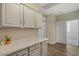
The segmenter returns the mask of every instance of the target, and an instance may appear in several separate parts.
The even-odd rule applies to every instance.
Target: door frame
[[[64,23],[66,28],[66,21],[58,21],[60,22],[56,22],[56,43],[58,39],[58,32],[57,28],[59,23]],[[68,33],[65,33],[65,40],[66,42],[60,42],[61,43],[67,44],[65,43],[67,42],[66,39],[67,39],[67,35],[66,34]]]

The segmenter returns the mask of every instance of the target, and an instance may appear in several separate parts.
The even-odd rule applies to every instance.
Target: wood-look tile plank
[[[79,56],[79,47],[74,46],[70,45],[68,45],[60,43],[57,43],[53,44],[48,44],[48,55],[51,56]]]

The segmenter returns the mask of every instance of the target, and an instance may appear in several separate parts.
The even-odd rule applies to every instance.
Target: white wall
[[[9,35],[11,38],[11,40],[17,40],[27,38],[34,37],[38,37],[38,30],[36,29],[28,29],[30,28],[25,29],[15,28],[11,28],[7,27],[9,28],[0,28],[0,41],[4,40],[5,39],[5,35]]]
[[[62,21],[66,21],[79,19],[79,10],[77,11],[75,11],[67,13],[61,15],[57,15],[56,20],[57,22]]]
[[[40,29],[39,27],[39,33],[38,34],[40,38],[46,38],[46,18],[44,17],[41,18],[43,19],[41,25],[40,23],[41,27]]]
[[[47,35],[48,40],[49,38],[48,43],[54,44],[52,43],[56,43],[56,16],[52,14],[50,16],[49,14],[46,18],[46,31],[47,33],[46,32]]]

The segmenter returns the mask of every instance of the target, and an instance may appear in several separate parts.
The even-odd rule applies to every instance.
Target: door
[[[21,24],[21,20],[22,20],[21,16],[20,12],[21,14],[21,6],[18,4],[8,3],[10,4],[6,3],[8,4],[5,4],[5,22],[6,26],[19,26],[20,28]]]
[[[57,22],[56,27],[57,25],[56,29],[57,27],[57,38],[56,42],[62,43],[66,44],[66,22],[64,21],[60,21],[62,22]]]
[[[24,27],[35,28],[35,12],[31,9],[25,6],[24,7]]]
[[[79,20],[73,20],[71,21],[67,21],[67,44],[69,44],[73,45],[78,46],[78,35],[79,29],[78,31],[79,25],[78,26]]]

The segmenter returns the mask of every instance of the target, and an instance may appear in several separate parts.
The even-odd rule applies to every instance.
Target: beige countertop
[[[8,45],[0,46],[0,55],[3,56],[4,56],[17,51],[31,46],[38,43],[48,40],[45,38],[24,38],[26,39],[21,39],[13,41],[12,42],[12,43]]]

